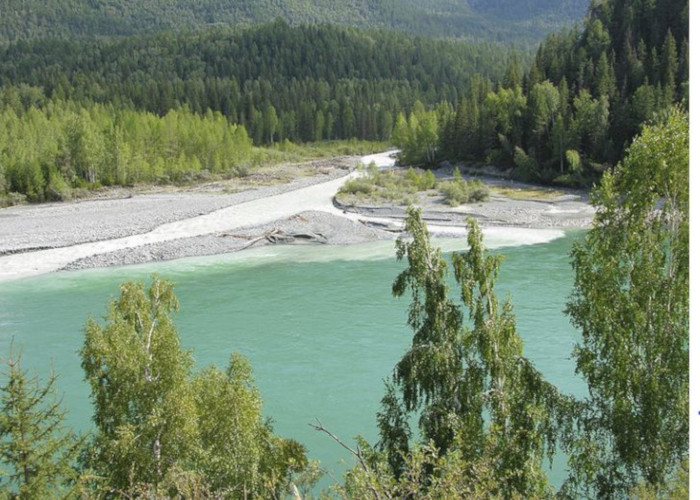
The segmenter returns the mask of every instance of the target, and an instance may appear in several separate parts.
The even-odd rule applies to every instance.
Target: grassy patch
[[[494,194],[498,194],[514,200],[524,200],[547,201],[553,200],[566,194],[562,191],[554,189],[541,187],[515,188],[500,186],[492,186],[491,189]]]
[[[418,169],[398,170],[378,170],[376,166],[370,165],[361,177],[349,180],[340,188],[336,198],[341,202],[346,204],[367,203],[377,204],[386,203],[393,203],[401,205],[409,205],[417,202],[419,192],[433,189],[436,184],[435,175],[431,172]]]
[[[489,189],[484,183],[478,180],[467,181],[461,177],[460,173],[456,170],[453,178],[449,180],[438,182],[432,172],[419,169],[397,170],[379,170],[374,166],[370,166],[363,176],[348,181],[345,185],[341,187],[337,195],[338,201],[345,204],[375,204],[390,203],[402,205],[414,204],[418,201],[419,193],[424,193],[427,197],[442,196],[445,203],[452,206],[483,201],[489,199]]]
[[[290,163],[340,156],[354,156],[371,154],[386,151],[391,146],[386,142],[364,141],[356,140],[334,141],[327,141],[314,143],[297,144],[286,141],[266,147],[254,147],[252,155],[252,162],[253,166],[270,165],[292,162]]]

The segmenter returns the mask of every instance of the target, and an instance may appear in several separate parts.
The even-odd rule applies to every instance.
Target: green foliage
[[[575,286],[566,311],[581,330],[583,339],[574,352],[578,371],[588,383],[590,396],[583,401],[577,412],[578,431],[569,442],[572,472],[567,488],[571,495],[590,494],[607,498],[626,497],[630,487],[642,479],[652,488],[660,488],[688,451],[689,252],[689,141],[688,115],[674,108],[642,131],[630,147],[624,160],[614,172],[606,172],[591,199],[598,208],[593,225],[583,244],[576,245],[572,252]]]
[[[72,190],[66,179],[61,174],[54,170],[50,170],[46,187],[44,192],[44,196],[47,201],[69,201],[72,197]]]
[[[424,170],[409,168],[405,174],[406,181],[415,187],[419,191],[424,191],[436,188],[436,179],[434,174],[429,170]]]
[[[436,162],[439,144],[438,129],[438,117],[436,112],[423,110],[419,100],[407,120],[403,114],[399,114],[393,132],[392,142],[401,149],[399,160],[401,164],[422,164],[432,165]]]
[[[35,377],[28,377],[27,372],[21,368],[21,354],[10,353],[5,362],[7,371],[3,375],[6,381],[0,389],[0,465],[0,498],[16,499],[61,498],[76,496],[79,490],[81,477],[75,466],[83,441],[63,426],[65,415],[55,391],[56,376],[51,374],[44,385]]]
[[[484,103],[484,117],[485,127],[498,137],[508,161],[512,158],[512,145],[520,143],[524,132],[524,118],[526,113],[527,101],[519,84],[515,82],[511,88],[499,88],[497,92],[490,92]]]
[[[417,193],[433,189],[436,185],[436,180],[433,172],[410,168],[406,170],[380,170],[372,163],[364,174],[348,181],[338,190],[337,199],[343,203],[351,203],[364,202],[375,203],[396,202],[406,205],[414,203]]]
[[[575,150],[567,150],[565,154],[567,164],[570,171],[574,172],[578,172],[581,167],[581,159],[579,153]]]
[[[121,296],[109,305],[107,324],[103,327],[91,319],[87,322],[85,344],[81,351],[82,365],[91,388],[94,411],[93,419],[97,430],[94,440],[95,455],[90,463],[112,489],[127,491],[136,484],[153,484],[157,492],[160,483],[172,464],[188,464],[195,459],[192,446],[197,440],[197,425],[191,389],[187,383],[193,363],[190,355],[181,349],[178,336],[170,316],[178,307],[172,284],[156,279],[147,292],[142,284],[126,283],[121,286]]]
[[[251,485],[259,481],[260,449],[258,442],[265,438],[259,424],[261,417],[261,402],[258,394],[253,385],[251,370],[247,361],[239,355],[232,355],[226,374],[212,365],[199,373],[193,381],[193,389],[201,442],[203,447],[201,469],[215,490],[234,484],[243,485],[247,480]],[[235,420],[227,417],[232,413],[236,414]]]
[[[231,123],[243,124],[256,145],[282,141],[307,142],[341,139],[389,140],[396,115],[408,112],[415,101],[456,103],[459,89],[477,72],[495,79],[505,71],[509,55],[503,46],[490,43],[472,43],[422,38],[394,32],[369,31],[325,25],[291,27],[280,21],[249,29],[235,30],[220,28],[190,32],[166,33],[123,39],[38,40],[0,45],[0,86],[29,84],[43,89],[49,97],[84,102],[110,103],[118,109],[127,107],[164,116],[171,110],[186,107],[198,115],[210,110],[223,114]],[[20,98],[13,92],[13,105],[28,108],[35,96]]]
[[[141,183],[192,181],[210,173],[222,176],[238,175],[240,168],[250,160],[252,147],[244,127],[230,124],[220,113],[195,114],[184,108],[170,111],[163,118],[152,114],[96,104],[84,106],[72,101],[50,100],[42,108],[14,109],[0,106],[0,157],[3,165],[5,190],[26,195],[32,201],[71,199],[73,189],[103,185],[130,185]]]
[[[424,446],[433,447],[437,456],[458,460],[461,480],[446,481],[445,486],[454,486],[457,491],[472,491],[484,496],[512,498],[518,496],[543,498],[553,494],[541,467],[544,456],[552,456],[561,419],[568,404],[523,355],[521,341],[516,331],[512,307],[508,301],[501,307],[493,289],[501,258],[485,253],[480,230],[473,220],[468,223],[470,248],[466,253],[453,255],[454,274],[461,291],[461,299],[468,312],[469,321],[465,322],[459,305],[452,299],[447,285],[448,267],[439,250],[431,246],[427,229],[417,209],[409,209],[406,228],[412,239],[397,241],[397,259],[407,258],[408,266],[395,280],[392,291],[397,296],[409,294],[411,301],[408,312],[408,323],[414,334],[411,347],[395,367],[392,386],[388,388],[379,417],[382,449],[397,481],[408,480],[418,492],[433,484],[439,475],[431,475],[432,465],[414,466],[404,436],[409,436],[408,415],[419,412],[419,426]],[[411,479],[409,471],[418,475]]]
[[[459,171],[456,167],[453,174],[453,180],[440,182],[439,189],[448,204],[453,207],[467,203],[475,203],[488,200],[490,195],[488,187],[481,180],[465,180]]]
[[[687,456],[676,470],[673,477],[664,485],[651,485],[645,482],[639,484],[632,488],[631,493],[631,498],[638,500],[685,500],[689,498],[689,482],[690,478],[689,463]]]
[[[344,2],[330,0],[320,4],[310,4],[301,0],[244,0],[233,2],[206,0],[194,4],[185,0],[123,0],[119,2],[109,0],[87,4],[78,0],[48,1],[26,0],[3,0],[0,4],[0,41],[47,36],[106,36],[144,34],[162,30],[202,29],[213,26],[248,26],[278,19],[294,24],[335,24],[374,28],[396,29],[409,32],[440,36],[469,37],[502,41],[518,40],[537,41],[548,32],[583,17],[588,3],[584,0],[569,0],[564,3],[547,0],[485,2],[479,1],[466,4],[456,4],[447,0],[437,0],[429,4],[414,0],[360,0],[350,5]]]
[[[0,196],[2,196],[6,194],[7,190],[7,182],[5,176],[5,171],[1,161],[0,162]],[[1,157],[0,157],[0,161],[3,158]]]
[[[519,147],[515,147],[514,162],[516,166],[514,174],[517,178],[527,181],[534,181],[538,179],[538,169],[537,162]]]
[[[446,203],[455,206],[466,203],[472,203],[486,201],[489,197],[489,189],[481,180],[464,180],[456,168],[454,180],[437,182],[435,175],[429,170],[425,170],[410,168],[406,170],[379,170],[371,165],[363,176],[348,180],[339,190],[336,196],[339,202],[347,204],[360,203],[383,203],[392,202],[407,205],[415,203],[418,193],[432,192],[436,188],[443,195]]]
[[[688,0],[667,0],[656,2],[642,2],[638,0],[612,0],[592,3],[584,28],[549,35],[539,48],[528,74],[521,79],[516,78],[513,64],[506,69],[502,87],[495,90],[478,82],[465,86],[455,118],[439,134],[446,156],[475,161],[485,161],[507,168],[516,163],[513,175],[521,179],[577,185],[595,183],[606,169],[620,160],[632,139],[655,113],[679,102],[687,107],[686,95],[688,72],[687,51],[688,27]],[[581,157],[578,165],[567,162],[566,151],[576,150]]]
[[[359,466],[354,468],[347,473],[341,486],[335,488],[341,499],[353,500],[375,500],[379,498],[409,498],[446,499],[465,498],[483,500],[489,499],[520,498],[519,496],[504,497],[495,493],[499,480],[490,464],[488,451],[484,453],[484,458],[468,463],[457,449],[444,455],[432,444],[416,446],[403,456],[405,467],[401,475],[396,478],[387,466],[385,455],[372,449],[364,442],[360,442],[358,448],[365,461],[365,467]],[[427,478],[426,471],[431,471]]]
[[[300,144],[293,143],[286,139],[272,145],[264,147],[253,147],[251,155],[251,166],[260,166],[300,162],[311,160],[341,156],[362,156],[386,151],[389,147],[388,142],[375,141],[347,140],[325,141]]]
[[[130,282],[122,284],[120,297],[111,302],[104,327],[93,320],[87,321],[85,345],[81,351],[83,369],[91,386],[96,432],[84,461],[100,476],[99,487],[108,498],[114,493],[139,497],[163,497],[175,491],[188,496],[187,491],[219,498],[241,498],[278,494],[285,491],[293,474],[305,470],[307,463],[303,447],[296,442],[275,436],[269,424],[262,420],[260,398],[253,385],[250,367],[242,357],[234,355],[225,374],[212,366],[193,375],[191,354],[180,347],[180,342],[170,315],[179,308],[171,283],[155,277],[147,292],[142,284]]]

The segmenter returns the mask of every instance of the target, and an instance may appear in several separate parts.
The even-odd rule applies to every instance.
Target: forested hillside
[[[173,151],[189,151],[173,163],[168,155],[146,154],[148,167],[143,174],[113,175],[103,156],[100,176],[91,174],[64,152],[69,139],[60,140],[47,150],[27,142],[41,133],[12,134],[14,120],[32,129],[41,114],[56,128],[52,137],[70,138],[75,132],[74,119],[63,120],[47,106],[72,110],[104,144],[122,140],[113,136],[125,130],[118,118],[127,109],[149,122],[148,113],[161,117],[182,107],[182,117],[218,113],[237,127],[258,146],[283,141],[304,142],[351,138],[395,141],[407,163],[430,163],[445,158],[500,165],[521,179],[587,186],[618,161],[632,137],[654,113],[676,103],[688,104],[688,0],[616,0],[594,4],[583,29],[549,35],[530,64],[528,54],[507,52],[499,45],[428,39],[386,31],[370,31],[326,25],[292,27],[281,21],[245,30],[219,29],[100,40],[40,39],[10,43],[0,48],[0,75],[3,143],[0,156],[1,192],[18,192],[36,200],[52,198],[53,185],[75,187],[182,177],[176,172],[165,173],[152,162],[158,157],[166,160],[171,169],[197,158],[199,163],[208,166],[208,153],[179,145]],[[237,161],[201,168],[208,171],[230,170]],[[186,169],[195,176],[200,168]]]
[[[514,56],[497,44],[443,41],[390,32],[370,31],[325,25],[292,27],[281,21],[245,30],[216,29],[175,34],[171,32],[112,40],[47,40],[19,41],[0,49],[0,177],[0,194],[15,192],[28,196],[30,200],[61,199],[71,188],[143,182],[178,181],[196,178],[201,171],[231,175],[248,159],[249,137],[257,145],[342,139],[389,140],[397,114],[410,110],[416,102],[457,104],[460,92],[476,73],[496,81]],[[211,162],[211,150],[218,149],[232,153]],[[202,134],[188,135],[193,128],[210,133],[212,137],[192,140]],[[214,146],[217,141],[241,146],[236,148]],[[148,148],[144,133],[157,146]]]
[[[366,28],[396,29],[408,32],[443,37],[463,37],[471,39],[538,42],[549,32],[567,24],[582,20],[587,4],[586,0],[545,0],[485,2],[481,0],[436,0],[429,2],[414,0],[360,0],[353,2],[326,0],[311,2],[300,0],[205,0],[194,2],[187,0],[102,0],[86,2],[74,0],[0,0],[0,41],[52,36],[68,37],[79,36],[119,36],[151,33],[164,30],[199,29],[218,25],[238,27],[266,23],[278,18],[293,24],[328,23]]]
[[[412,120],[402,117],[395,137],[400,146],[411,154],[403,159],[409,162],[425,161],[426,146],[416,147],[414,130],[423,120],[441,124],[432,142],[422,142],[441,151],[432,157],[456,158],[499,165],[506,169],[515,166],[515,176],[530,180],[568,184],[588,184],[598,178],[601,172],[618,162],[632,138],[655,113],[675,104],[687,107],[689,73],[688,0],[666,0],[655,2],[643,0],[612,0],[594,3],[583,29],[553,34],[539,47],[535,61],[527,71],[513,63],[496,88],[483,81],[461,89],[462,97],[455,111],[447,114],[439,110],[415,115]]]
[[[461,90],[473,74],[483,74],[492,79],[501,78],[510,55],[496,44],[439,41],[389,32],[364,31],[330,26],[291,27],[281,22],[243,31],[218,30],[181,34],[165,33],[149,37],[137,37],[114,41],[48,41],[18,42],[0,50],[0,85],[26,84],[44,89],[46,96],[89,102],[107,102],[161,114],[185,104],[197,114],[209,109],[223,113],[232,122],[245,125],[257,144],[280,140],[305,141],[341,138],[388,139],[397,113],[409,109],[417,99],[430,104],[444,101],[456,103]]]

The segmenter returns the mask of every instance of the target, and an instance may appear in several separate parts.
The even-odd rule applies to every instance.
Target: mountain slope
[[[180,33],[168,32],[109,40],[35,40],[12,43],[0,48],[0,102],[12,102],[20,106],[38,100],[27,92],[59,99],[68,98],[88,105],[97,102],[148,111],[162,115],[185,106],[199,114],[209,110],[222,112],[232,123],[244,124],[257,144],[277,140],[307,141],[346,138],[388,140],[396,114],[409,110],[417,100],[429,105],[444,101],[455,104],[460,92],[475,75],[495,80],[504,75],[509,59],[523,55],[495,43],[475,43],[410,36],[399,32],[330,26],[290,26],[279,21],[242,30],[214,29]],[[11,95],[2,95],[3,85]]]
[[[537,42],[547,33],[567,24],[582,20],[588,4],[587,0],[529,0],[524,2],[516,0],[435,0],[428,3],[417,0],[354,0],[350,2],[337,0],[205,0],[196,2],[189,0],[7,0],[0,0],[0,40],[12,40],[52,36],[124,36],[164,30],[197,29],[213,25],[246,26],[267,22],[279,18],[291,24],[327,23],[369,28],[397,29],[425,35],[491,40]]]
[[[621,161],[634,136],[640,133],[643,125],[673,105],[687,110],[689,98],[689,0],[595,0],[582,29],[550,34],[538,49],[534,62],[524,78],[520,78],[520,71],[508,71],[498,89],[466,88],[451,125],[444,130],[442,139],[447,157],[497,164],[506,169],[516,165],[516,175],[529,180],[567,184],[589,184],[598,180],[602,172]]]

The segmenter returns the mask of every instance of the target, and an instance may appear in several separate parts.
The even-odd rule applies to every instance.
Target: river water
[[[213,363],[224,368],[232,350],[249,357],[264,404],[264,415],[274,418],[277,433],[299,440],[309,448],[309,453],[337,477],[352,458],[330,439],[307,426],[317,420],[349,444],[358,434],[373,442],[376,438],[375,417],[383,391],[383,382],[410,342],[411,334],[406,325],[407,300],[391,297],[391,284],[405,264],[395,261],[391,241],[346,247],[266,247],[227,256],[208,257],[131,267],[52,274],[4,283],[0,287],[0,355],[7,355],[11,341],[23,350],[24,366],[44,377],[52,367],[58,375],[70,426],[85,430],[90,427],[91,408],[77,353],[83,342],[83,328],[89,315],[99,319],[104,315],[107,301],[118,293],[118,283],[128,279],[146,280],[153,271],[174,281],[181,308],[175,319],[185,348],[191,348],[198,367]],[[573,282],[568,255],[572,242],[584,233],[570,232],[545,243],[499,248],[506,257],[497,283],[500,294],[511,296],[526,355],[564,392],[581,395],[585,386],[574,376],[573,363],[569,358],[577,334],[562,311]],[[464,240],[441,241],[442,248],[463,246]],[[561,466],[550,475],[554,483],[562,481]],[[491,246],[504,244],[491,237]]]

